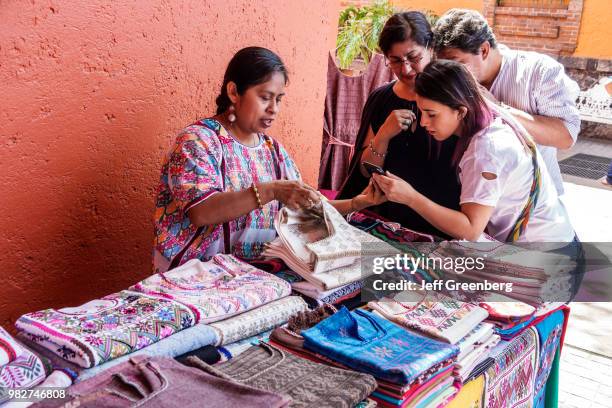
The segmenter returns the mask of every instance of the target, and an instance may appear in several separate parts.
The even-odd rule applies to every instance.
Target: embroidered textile
[[[82,370],[79,374],[77,380],[82,381],[97,375],[101,372],[122,363],[135,356],[165,357],[172,358],[196,349],[209,345],[216,344],[218,337],[216,332],[212,327],[202,324],[196,324],[146,347],[131,353],[106,362],[100,365],[90,368]]]
[[[495,364],[485,372],[486,383],[484,408],[529,408],[533,406],[534,392],[534,385],[537,367],[538,345],[537,333],[534,328],[529,328],[509,343],[501,341],[496,348],[492,351],[492,355],[495,359]]]
[[[488,311],[489,315],[489,319],[504,322],[521,322],[529,319],[536,311],[535,307],[522,302],[481,302],[480,306]]]
[[[272,329],[287,322],[290,316],[301,311],[307,310],[307,305],[301,297],[297,296],[289,296],[233,317],[229,319],[210,324],[217,333],[217,346],[232,343]]]
[[[23,353],[24,351],[23,347],[6,331],[0,326],[0,367],[1,367],[13,361]]]
[[[291,407],[326,407],[333,408],[342,407],[351,408],[371,394],[376,387],[376,380],[369,375],[319,364],[295,356],[263,342],[259,346],[251,348],[232,360],[208,367],[211,373],[221,372],[227,378],[256,388],[288,395],[293,399]]]
[[[364,278],[361,269],[361,243],[380,243],[384,249],[387,245],[389,250],[395,252],[394,248],[380,240],[350,225],[334,207],[323,198],[319,207],[313,210],[305,211],[293,211],[286,207],[282,208],[275,220],[275,226],[279,236],[276,240],[270,243],[263,254],[269,257],[278,257],[282,259],[296,272],[306,279],[324,290],[335,288]]]
[[[534,406],[538,408],[544,407],[545,393],[547,387],[547,380],[551,372],[556,353],[560,351],[560,344],[564,321],[564,312],[561,310],[555,312],[539,323],[535,327],[538,333],[540,348],[538,358],[538,367],[535,382],[534,394],[535,396]]]
[[[325,356],[358,371],[369,373],[378,378],[402,385],[411,383],[422,373],[436,365],[456,358],[458,351],[457,347],[414,334],[382,318],[360,309],[350,312],[344,306],[338,312],[309,329],[302,332],[305,348]]]
[[[226,346],[216,347],[221,356],[220,362],[224,362],[236,357],[252,347],[258,345],[262,342],[266,342],[269,340],[272,330],[267,331],[245,339],[237,341],[233,343],[225,345]]]
[[[361,210],[363,211],[350,213],[347,217],[349,224],[358,228],[383,241],[393,244],[393,243],[428,242],[434,242],[434,237],[430,235],[417,232],[403,227],[397,223],[385,221],[376,213],[366,210]]]
[[[230,255],[218,254],[208,261],[204,262],[194,259],[179,267],[164,273],[159,273],[146,278],[129,289],[136,291],[169,298],[188,305],[197,311],[199,323],[209,323],[228,318],[232,316],[252,309],[289,295],[291,291],[290,285],[282,279],[254,267]]]
[[[452,344],[456,344],[488,316],[487,310],[469,303],[458,301],[439,293],[415,293],[407,291],[367,303],[369,307],[379,312],[386,318],[404,327],[416,330],[424,334],[447,342]],[[416,295],[422,299],[417,302],[404,300],[412,297]]]
[[[22,347],[22,351],[21,355],[11,362],[5,365],[0,367],[0,404],[9,399],[8,393],[8,389],[22,388],[24,389],[31,388],[43,382],[48,372],[52,371],[49,366],[48,368],[39,357],[26,348]]]
[[[26,334],[30,340],[39,344],[65,359],[82,367],[89,368],[148,346],[175,333],[192,326],[196,320],[194,312],[186,306],[168,299],[158,298],[131,291],[122,291],[87,303],[78,307],[59,309],[48,309],[23,315],[16,321],[16,328]]]

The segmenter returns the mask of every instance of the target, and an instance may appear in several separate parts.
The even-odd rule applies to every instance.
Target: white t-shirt
[[[459,177],[462,185],[460,203],[474,203],[494,207],[487,229],[488,234],[504,243],[527,201],[533,180],[533,167],[531,154],[522,143],[512,128],[498,117],[485,129],[474,136],[459,163]],[[575,234],[565,209],[559,199],[554,185],[550,180],[548,171],[538,151],[538,161],[542,177],[538,200],[528,222],[525,232],[519,237],[518,242],[571,242]],[[482,176],[483,171],[497,175],[496,179],[488,180]]]

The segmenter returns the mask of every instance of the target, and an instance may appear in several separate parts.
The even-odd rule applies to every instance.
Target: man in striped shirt
[[[509,110],[522,124],[532,136],[537,144],[559,195],[563,194],[563,185],[556,155],[557,149],[568,149],[575,143],[580,129],[580,118],[575,103],[579,90],[578,85],[565,74],[563,66],[551,57],[541,53],[513,50],[497,42],[493,33],[485,18],[475,10],[451,9],[440,18],[434,28],[435,42],[434,46],[438,57],[457,61],[466,65],[481,84],[488,89],[494,98],[508,106]]]

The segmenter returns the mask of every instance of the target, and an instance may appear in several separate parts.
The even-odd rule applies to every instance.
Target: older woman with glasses
[[[394,14],[387,22],[380,35],[379,46],[386,58],[386,63],[398,79],[373,91],[365,105],[356,144],[361,148],[352,160],[348,177],[341,190],[339,198],[352,197],[368,184],[368,173],[363,163],[368,162],[380,166],[408,182],[421,193],[433,201],[448,208],[459,209],[459,183],[451,161],[457,140],[454,136],[443,142],[436,142],[420,124],[420,114],[416,106],[415,77],[431,61],[433,34],[425,15],[414,11]],[[410,208],[391,202],[386,202],[372,209],[388,220],[398,222],[407,228],[443,237],[447,236]]]

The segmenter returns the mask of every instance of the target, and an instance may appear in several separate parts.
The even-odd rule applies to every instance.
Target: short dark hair
[[[421,46],[426,47],[433,44],[433,33],[430,25],[426,17],[423,13],[416,11],[397,13],[389,17],[382,30],[379,39],[379,47],[386,56],[393,45],[393,44],[410,40]]]
[[[462,107],[468,108],[464,120],[463,134],[460,138],[452,158],[453,165],[457,165],[474,134],[488,126],[492,119],[492,113],[480,91],[480,87],[476,80],[463,64],[448,60],[437,60],[428,64],[421,73],[417,74],[415,81],[415,92],[421,97],[432,100],[457,110]]]
[[[265,82],[269,80],[273,73],[278,72],[284,75],[285,82],[289,81],[287,70],[283,62],[277,54],[263,47],[247,47],[238,51],[231,59],[226,69],[220,94],[216,99],[217,111],[217,115],[225,112],[231,105],[231,101],[227,93],[227,84],[230,82],[235,82],[238,94],[242,95],[245,91],[251,87]]]
[[[492,48],[497,48],[497,42],[494,33],[484,17],[476,11],[472,10],[455,8],[450,10],[441,17],[434,26],[434,49],[436,53],[441,51],[446,48],[456,48],[476,55],[480,53],[480,47],[484,42],[488,42]]]

